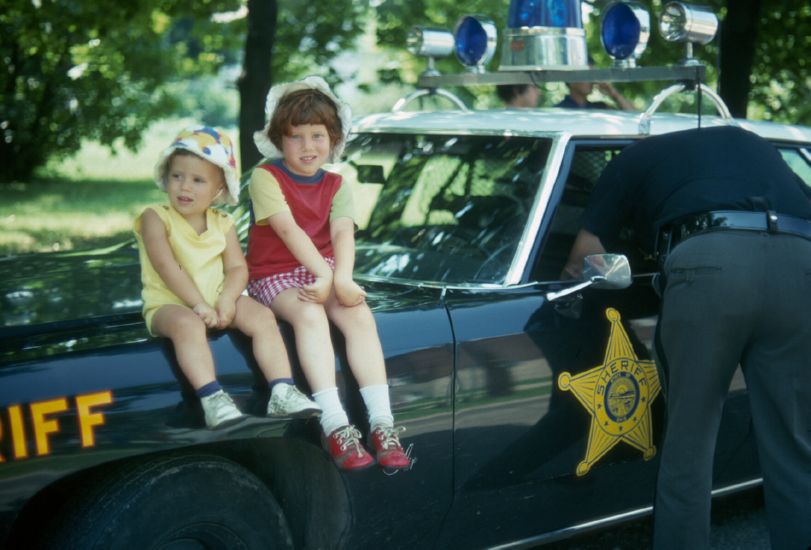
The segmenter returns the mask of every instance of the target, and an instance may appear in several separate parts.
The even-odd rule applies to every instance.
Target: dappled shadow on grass
[[[37,178],[30,182],[0,185],[4,198],[0,206],[0,255],[57,250],[78,250],[110,245],[132,237],[132,221],[145,205],[164,202],[166,197],[151,180],[108,180],[49,178]]]

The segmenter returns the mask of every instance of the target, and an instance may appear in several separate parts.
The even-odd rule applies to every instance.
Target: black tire
[[[215,456],[201,455],[160,457],[111,472],[94,481],[84,494],[67,502],[58,526],[48,534],[44,546],[49,548],[114,549],[185,549],[189,548],[224,549],[293,549],[292,541],[284,515],[270,491],[252,473],[235,463]]]

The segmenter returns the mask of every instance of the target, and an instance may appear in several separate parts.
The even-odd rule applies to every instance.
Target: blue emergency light
[[[650,32],[650,16],[646,9],[634,2],[616,2],[608,7],[604,12],[601,29],[601,36],[604,49],[614,59],[615,65],[629,67],[635,66],[636,60],[646,48]]]
[[[515,29],[526,27],[533,27],[582,28],[582,21],[580,0],[511,0],[508,17],[508,27]]]
[[[477,72],[482,72],[485,66],[492,58],[496,48],[497,38],[496,26],[492,20],[478,16],[467,15],[460,18],[454,30],[456,56],[470,70]]]
[[[504,32],[501,53],[501,65],[498,70],[587,69],[587,49],[582,20],[580,0],[511,0],[508,15],[508,25]]]

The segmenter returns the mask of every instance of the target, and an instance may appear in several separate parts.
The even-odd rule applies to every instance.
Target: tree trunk
[[[238,82],[240,98],[239,131],[240,159],[242,170],[249,170],[262,158],[253,141],[253,132],[263,129],[265,122],[264,108],[266,96],[271,86],[271,64],[277,24],[277,0],[248,0],[247,33],[243,69]]]
[[[721,26],[719,92],[734,117],[746,118],[749,95],[751,88],[750,77],[752,73],[757,38],[758,24],[761,8],[761,0],[727,0],[727,14]]]

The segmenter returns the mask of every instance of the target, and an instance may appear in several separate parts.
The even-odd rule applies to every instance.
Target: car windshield
[[[381,134],[355,134],[349,141],[345,160],[337,169],[352,186],[358,230],[355,274],[361,276],[386,277],[447,284],[498,283],[504,280],[526,224],[551,145],[551,140],[508,136]]]

